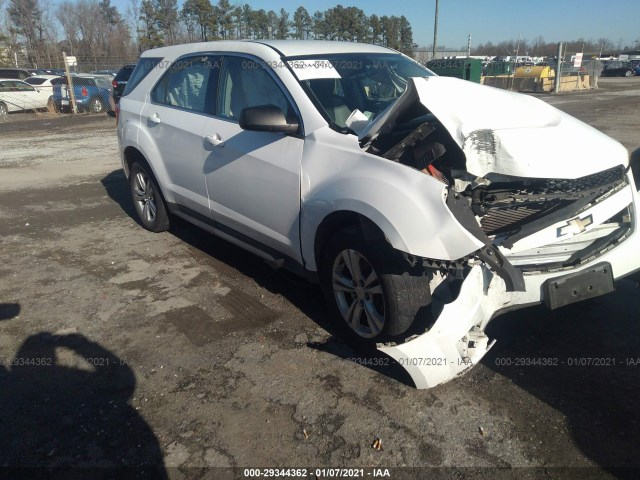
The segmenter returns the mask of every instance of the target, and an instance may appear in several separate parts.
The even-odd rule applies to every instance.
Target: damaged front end
[[[538,100],[456,80],[435,77],[410,80],[406,92],[359,135],[361,147],[367,152],[416,169],[441,182],[446,190],[446,205],[460,225],[482,243],[483,247],[455,263],[456,281],[452,282],[451,272],[433,276],[434,268],[425,260],[425,268],[431,268],[434,322],[427,332],[399,345],[380,345],[379,349],[397,360],[411,375],[418,388],[429,388],[458,376],[479,362],[493,344],[484,333],[487,324],[498,312],[544,302],[550,309],[612,291],[614,279],[640,266],[640,260],[631,247],[618,248],[633,235],[636,224],[634,202],[637,193],[629,177],[627,151],[619,143]],[[553,153],[531,147],[532,140],[551,143]],[[633,252],[632,264],[624,265],[625,252]]]

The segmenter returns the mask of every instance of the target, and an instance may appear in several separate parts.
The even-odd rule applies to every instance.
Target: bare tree
[[[129,0],[126,9],[125,18],[129,26],[130,31],[132,32],[133,39],[137,44],[138,40],[138,36],[140,17],[140,0]]]
[[[40,57],[40,48],[43,40],[42,19],[42,13],[39,7],[37,0],[10,0],[7,12],[13,28],[18,39],[21,39],[23,45],[26,49],[28,59],[31,64],[37,64]]]

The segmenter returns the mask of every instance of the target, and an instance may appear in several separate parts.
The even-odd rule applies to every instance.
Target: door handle
[[[225,144],[225,142],[218,133],[214,135],[209,135],[205,137],[205,141],[209,144],[213,146],[222,148]]]
[[[156,125],[161,123],[161,120],[158,114],[159,113],[154,113],[154,114],[149,116],[148,118],[151,123],[156,124]]]

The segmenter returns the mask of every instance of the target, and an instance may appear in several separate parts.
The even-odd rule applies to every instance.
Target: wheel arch
[[[314,241],[314,258],[316,266],[330,238],[337,232],[349,226],[356,226],[363,235],[366,240],[373,240],[384,239],[388,241],[387,237],[381,228],[369,218],[362,214],[351,210],[339,210],[328,214],[321,222],[316,230]]]
[[[387,242],[396,250],[420,257],[444,260],[456,260],[480,248],[483,244],[460,224],[446,204],[447,192],[446,187],[427,175],[418,172],[416,176],[406,179],[396,179],[391,175],[383,176],[378,174],[326,182],[326,188],[320,189],[303,198],[301,226],[302,253],[306,269],[312,272],[317,271],[321,252],[328,236],[335,231],[349,223],[374,226],[370,233],[379,230]]]
[[[156,145],[144,130],[133,122],[128,122],[129,124],[125,130],[124,137],[121,141],[122,160],[123,168],[128,179],[131,165],[134,161],[139,160],[148,166],[150,172],[153,176],[160,189],[164,199],[169,202],[174,202],[170,185],[169,175],[160,159],[161,157]]]
[[[154,169],[152,165],[148,161],[144,155],[136,148],[132,146],[129,146],[124,149],[124,157],[126,168],[125,175],[126,173],[127,178],[129,177],[132,165],[136,162],[140,163],[147,168],[149,172],[153,177],[153,178],[160,188],[160,194],[165,198],[163,190],[158,181],[158,178]]]
[[[394,248],[403,251],[407,251],[407,247],[402,237],[391,222],[380,212],[368,205],[352,205],[348,208],[343,208],[332,211],[322,218],[314,232],[313,238],[312,259],[309,251],[306,257],[306,266],[308,270],[317,271],[324,248],[333,234],[348,226],[355,225],[367,240],[376,240],[383,239]]]

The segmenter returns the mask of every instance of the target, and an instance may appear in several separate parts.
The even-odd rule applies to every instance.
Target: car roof
[[[110,79],[110,75],[102,74],[91,74],[82,73],[73,75],[72,74],[72,78],[87,78],[91,79],[100,78]]]
[[[256,51],[254,47],[260,45],[268,47],[286,57],[292,57],[304,55],[322,55],[346,53],[396,53],[396,51],[380,46],[362,43],[320,40],[241,40],[237,41],[215,41],[177,45],[148,50],[141,57],[152,57],[172,55],[176,56],[208,50],[237,52]]]
[[[39,79],[49,79],[58,78],[61,76],[57,75],[35,75],[28,78]]]
[[[375,45],[362,43],[337,41],[317,40],[260,40],[255,43],[260,43],[268,46],[280,52],[285,56],[313,55],[320,54],[359,53],[392,53],[393,51],[387,48]]]
[[[10,81],[13,82],[17,81],[19,82],[26,83],[24,80],[16,78],[2,78],[1,80],[0,78],[0,82]]]

